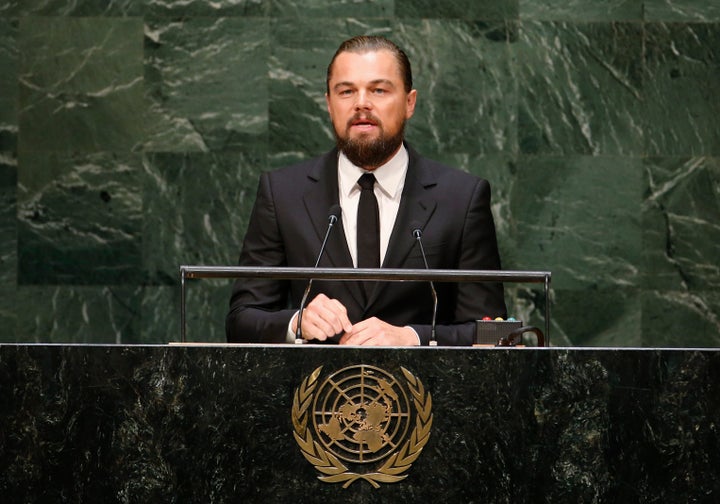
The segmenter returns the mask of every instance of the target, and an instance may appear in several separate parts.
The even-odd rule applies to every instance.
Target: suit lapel
[[[318,161],[308,172],[309,183],[303,198],[308,217],[321,243],[327,230],[329,210],[333,205],[338,204],[337,151],[333,150]],[[323,262],[329,261],[333,267],[346,267],[352,263],[345,241],[341,219],[334,227],[326,246]]]
[[[339,203],[338,176],[337,164],[338,160],[338,149],[334,149],[321,158],[308,172],[309,184],[303,198],[309,218],[321,244],[327,230],[328,222],[328,213],[331,207]],[[339,219],[329,237],[324,254],[324,259],[321,263],[329,263],[331,267],[344,268],[353,268],[352,257],[348,248],[344,230],[341,219]],[[364,306],[364,297],[358,282],[343,282],[347,289],[358,304]]]

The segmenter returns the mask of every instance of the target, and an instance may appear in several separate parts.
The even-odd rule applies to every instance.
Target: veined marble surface
[[[17,40],[18,26],[17,20],[0,17],[0,66],[4,75],[0,79],[0,152],[16,150],[18,123],[18,89],[17,82],[18,60]]]
[[[324,99],[326,67],[339,42],[361,33],[387,35],[404,47],[412,62],[420,102],[407,130],[408,140],[420,153],[489,179],[504,269],[552,270],[552,343],[567,345],[713,346],[720,344],[720,160],[720,6],[710,0],[497,0],[438,2],[423,0],[183,0],[10,0],[0,4],[0,230],[1,237],[0,341],[163,342],[179,339],[179,264],[235,264],[261,172],[328,151],[334,142]],[[190,339],[221,342],[230,282],[200,282],[192,284],[188,302]],[[542,328],[546,300],[532,285],[507,286],[510,312]]]
[[[17,161],[10,152],[0,152],[0,289],[0,327],[7,328],[1,332],[5,334],[0,341],[14,340],[17,314],[17,281],[16,277],[17,267],[17,250],[16,198],[15,194],[17,183]]]
[[[2,448],[0,482],[5,500],[16,502],[237,502],[377,503],[396,502],[712,502],[718,499],[720,481],[716,476],[720,450],[717,420],[720,396],[720,350],[595,349],[382,349],[314,347],[308,345],[207,347],[86,345],[0,345],[0,416]],[[322,381],[337,371],[371,365],[403,382],[400,366],[413,374],[431,400],[432,423],[428,439],[403,481],[372,488],[367,481],[356,481],[347,488],[317,480],[319,473],[303,456],[293,434],[293,400],[305,379],[319,367]]]

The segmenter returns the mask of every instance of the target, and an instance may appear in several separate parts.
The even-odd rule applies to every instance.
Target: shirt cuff
[[[298,314],[298,312],[296,312],[291,318],[288,325],[286,337],[286,342],[289,343],[295,343],[296,339],[296,334],[292,331],[293,321],[297,318]]]

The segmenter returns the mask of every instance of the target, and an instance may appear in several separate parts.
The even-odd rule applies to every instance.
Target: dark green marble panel
[[[404,46],[413,65],[415,86],[418,90],[418,103],[414,117],[410,120],[407,134],[409,141],[428,157],[436,157],[444,153],[491,154],[517,152],[517,89],[513,69],[513,48],[517,39],[517,25],[511,22],[471,22],[451,20],[434,20],[412,21],[408,20],[397,27],[397,40]]]
[[[519,75],[519,139],[521,152],[528,153],[639,155],[643,153],[643,130],[642,53],[643,49],[642,26],[636,23],[561,23],[524,21],[521,25],[518,53]]]
[[[515,86],[511,71],[511,47],[516,31],[513,24],[434,20],[412,21],[396,24],[380,20],[334,20],[319,26],[308,19],[306,27],[296,20],[277,20],[273,25],[273,54],[271,60],[270,146],[273,167],[325,151],[335,143],[328,117],[324,95],[327,66],[336,48],[345,39],[356,34],[380,34],[390,37],[407,52],[413,66],[414,85],[418,90],[418,104],[415,115],[408,123],[407,138],[412,145],[425,155],[433,157],[448,153],[495,153],[516,150],[515,122],[516,118]]]
[[[147,21],[145,32],[145,80],[148,130],[144,148],[150,151],[254,151],[259,142],[264,142],[267,134],[267,83],[268,27],[267,20],[239,18],[192,18],[171,22],[157,18]]]
[[[578,21],[582,22],[593,21],[607,22],[612,21],[639,21],[643,19],[643,7],[647,0],[519,0],[520,19],[539,20],[551,20]]]
[[[641,292],[638,288],[619,286],[601,288],[591,287],[583,289],[553,289],[551,312],[551,342],[553,346],[604,347],[639,347],[646,343],[653,347],[652,338],[649,342],[643,333]]]
[[[102,154],[72,155],[37,153],[22,153],[19,160],[18,185],[18,245],[19,255],[18,284],[136,284],[142,279],[141,254],[142,205],[140,187],[141,160],[139,155]]]
[[[225,343],[225,316],[227,315],[232,287],[232,280],[186,280],[186,341],[205,343]],[[141,312],[142,327],[138,343],[156,344],[181,341],[181,297],[179,284],[171,286],[150,286],[143,288]]]
[[[0,14],[11,16],[140,16],[147,14],[155,16],[160,15],[176,18],[195,16],[217,17],[222,16],[268,16],[271,0],[114,0],[7,0],[0,5]]]
[[[710,291],[720,289],[720,161],[716,158],[650,158],[645,161],[648,192],[645,196],[643,215],[644,284],[647,288],[674,291]]]
[[[3,469],[0,480],[6,500],[13,502],[242,502],[365,503],[584,502],[713,502],[720,491],[716,470],[720,460],[720,439],[717,435],[720,389],[720,355],[719,351],[639,350],[371,349],[297,346],[253,347],[84,346],[2,345],[0,349],[0,422],[5,428]],[[406,480],[373,488],[367,481],[357,480],[347,487],[318,481],[318,472],[303,456],[293,433],[293,396],[318,366],[321,383],[338,370],[356,378],[361,365],[377,367],[396,378],[395,390],[407,387],[400,366],[413,374],[431,398],[433,419],[427,443],[408,469]],[[320,387],[307,391],[310,400],[322,397]],[[348,403],[358,399],[349,392]]]
[[[514,249],[505,254],[507,263],[518,269],[549,270],[553,272],[552,285],[558,289],[578,289],[639,286],[642,259],[640,219],[643,177],[641,159],[618,157],[540,157],[523,156],[518,160],[517,173],[511,195],[512,234],[515,244]]]
[[[720,101],[718,95],[720,82],[720,24],[680,23],[651,23],[646,26],[645,73],[645,105],[643,115],[647,154],[655,156],[696,156],[720,154]]]
[[[44,285],[40,286],[19,286],[17,290],[17,306],[26,308],[17,310],[17,341],[31,343],[140,343],[141,311],[142,288],[133,286],[61,286]]]
[[[717,290],[707,291],[694,291],[651,290],[643,292],[642,301],[642,310],[643,346],[674,347],[720,347],[720,295]]]
[[[720,21],[720,4],[714,0],[644,0],[645,19],[649,21],[676,21],[707,22]]]
[[[550,304],[550,335],[545,335],[551,346],[556,347],[628,347],[653,346],[653,336],[643,333],[642,316],[641,291],[637,288],[620,286],[599,288],[594,286],[575,289],[554,288],[551,281]],[[543,288],[536,286],[526,286],[510,287],[506,284],[505,295],[509,314],[527,325],[538,327],[544,332],[546,327],[545,314],[547,301]]]
[[[6,10],[14,16],[135,16],[142,15],[145,10],[145,6],[148,0],[20,0],[6,0]],[[3,13],[2,7],[0,7],[0,13]]]
[[[518,19],[518,0],[457,0],[441,2],[430,0],[395,0],[395,15],[399,18],[453,18],[477,20],[501,20]]]
[[[264,168],[263,160],[238,153],[189,153],[183,154],[165,153],[147,154],[144,163],[145,173],[142,190],[144,219],[143,224],[143,267],[149,283],[177,285],[181,264],[229,265],[236,264],[252,206],[255,198],[259,175]]]
[[[225,324],[225,318],[228,312],[230,296],[232,289],[232,280],[204,280],[186,282],[187,289],[186,308],[186,342],[207,342],[226,343]],[[181,335],[177,332],[171,341],[181,341]],[[177,321],[174,326],[180,329],[178,309]]]
[[[147,5],[147,12],[153,16],[162,15],[172,19],[199,17],[240,16],[268,16],[271,0],[143,0]]]
[[[17,160],[11,153],[0,151],[0,329],[0,341],[15,341],[16,314],[17,266],[17,216],[16,195],[17,173]]]
[[[102,150],[128,150],[137,145],[143,136],[143,124],[140,120],[143,102],[142,93],[142,21],[137,19],[101,18],[22,18],[20,22],[20,50],[21,54],[19,95],[20,105],[20,150],[84,152]]]
[[[328,18],[339,17],[343,18],[352,17],[392,17],[396,0],[275,0],[270,0],[271,6],[270,16],[278,18],[286,17],[305,18]],[[319,24],[323,24],[327,21],[323,19]]]
[[[17,46],[18,22],[10,19],[0,18],[0,151],[15,151],[17,146],[18,126],[18,87],[17,83],[19,54]]]
[[[20,0],[7,0],[0,4],[0,16],[8,17],[16,16],[17,2]]]
[[[141,317],[142,323],[140,339],[143,343],[151,344],[166,343],[180,340],[180,290],[178,281],[178,285],[168,286],[148,286],[143,288],[141,307]]]
[[[13,282],[11,283],[3,283],[0,287],[0,328],[0,343],[12,343],[25,340],[19,340],[17,334],[17,305],[17,293],[18,289],[16,284]]]

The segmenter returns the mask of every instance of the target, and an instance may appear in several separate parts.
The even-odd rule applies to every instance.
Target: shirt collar
[[[376,178],[376,184],[386,195],[392,199],[396,197],[397,191],[404,185],[404,181],[407,170],[409,158],[407,150],[403,143],[396,154],[386,163],[372,171]],[[340,191],[345,195],[349,195],[355,190],[360,190],[357,181],[361,175],[369,171],[356,166],[346,157],[344,153],[339,152],[338,167]]]

